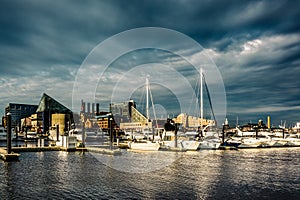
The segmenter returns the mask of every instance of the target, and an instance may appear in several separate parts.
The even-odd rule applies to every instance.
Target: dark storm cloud
[[[161,26],[181,31],[195,39],[207,48],[209,44],[220,50],[225,50],[231,46],[255,38],[262,34],[287,33],[298,31],[297,21],[300,17],[296,9],[297,3],[289,4],[285,2],[255,1],[240,3],[236,1],[221,1],[212,3],[211,1],[167,1],[163,3],[159,1],[91,1],[86,2],[80,1],[64,1],[60,2],[44,1],[39,2],[33,1],[5,1],[1,7],[1,43],[4,48],[1,57],[8,59],[3,62],[8,66],[10,64],[26,68],[26,63],[31,63],[38,66],[55,63],[65,64],[67,63],[78,64],[96,44],[107,37],[127,29],[144,26]],[[22,62],[18,62],[19,55]],[[3,52],[8,52],[8,56]]]
[[[32,69],[47,70],[48,67],[54,64],[73,64],[76,68],[82,61],[95,44],[107,37],[117,32],[111,32],[110,26],[114,24],[113,19],[116,18],[111,15],[113,8],[103,2],[98,9],[88,3],[66,1],[62,2],[42,1],[8,1],[2,4],[0,13],[1,21],[1,33],[0,31],[2,69],[6,68],[7,73],[21,73],[23,76],[23,70],[36,71]],[[11,66],[15,67],[11,69],[7,69]]]
[[[191,37],[207,49],[219,68],[224,79],[228,100],[228,110],[235,113],[257,106],[266,107],[270,105],[281,109],[298,105],[300,82],[298,76],[300,72],[300,40],[299,36],[300,26],[300,1],[212,1],[208,0],[196,1],[183,0],[177,1],[140,1],[136,0],[130,1],[105,0],[97,1],[35,1],[31,0],[17,1],[2,0],[0,8],[0,80],[2,84],[1,90],[7,90],[12,95],[12,100],[19,90],[18,85],[29,82],[22,86],[22,91],[30,90],[29,84],[33,88],[31,92],[36,91],[38,98],[43,89],[38,89],[37,81],[45,84],[49,82],[68,81],[67,88],[61,88],[60,95],[71,93],[72,82],[75,78],[76,72],[87,55],[100,42],[118,33],[132,28],[152,26],[170,28],[181,32]],[[3,108],[9,99],[0,105]],[[66,101],[71,101],[66,95]]]

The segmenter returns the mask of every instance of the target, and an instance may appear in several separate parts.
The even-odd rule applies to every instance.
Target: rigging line
[[[213,117],[213,121],[214,120],[217,126],[217,123],[213,109],[210,95],[207,84],[206,83],[205,78],[203,75],[204,83],[206,90],[209,102],[210,108],[211,108],[211,112]]]
[[[139,99],[137,103],[138,103],[139,106],[142,113],[145,113],[144,101],[145,99],[145,87],[143,87],[142,90],[142,92]]]
[[[149,86],[149,91],[151,103],[153,111],[155,121],[157,130],[158,128],[158,126],[156,114],[154,105],[152,93],[150,87],[150,83],[149,85],[148,88]]]
[[[197,79],[196,88],[195,87],[196,91],[195,102],[194,112],[195,110],[195,115],[196,117],[200,117],[200,113],[201,101],[200,93],[201,85],[201,80],[199,79]]]
[[[197,114],[196,113],[200,114],[198,113],[200,112],[199,109],[200,106],[199,101],[199,97],[200,93],[199,95],[200,82],[198,78],[195,84],[194,89],[196,90],[195,95],[192,95],[192,97],[190,101],[188,112],[188,113],[192,114],[192,112],[196,112],[194,114],[196,114],[197,117]],[[192,106],[195,106],[193,109]],[[194,104],[192,103],[195,102]]]

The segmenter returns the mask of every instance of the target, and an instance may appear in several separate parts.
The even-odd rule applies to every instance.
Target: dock
[[[76,148],[76,151],[82,151],[96,153],[110,155],[121,155],[121,153],[120,149],[116,148],[118,149],[103,148],[93,147],[83,147],[81,148]]]
[[[103,154],[116,155],[120,155],[121,153],[120,149],[112,149],[101,147],[102,148],[96,147],[83,147],[71,148],[67,148],[59,146],[48,146],[44,147],[13,147],[12,150],[17,153],[24,152],[34,152],[53,151],[65,151],[69,152],[80,151],[98,153]],[[5,152],[7,151],[2,148],[3,153],[7,153]],[[1,154],[1,150],[0,152]]]
[[[2,148],[0,148],[0,158],[4,160],[5,161],[15,161],[19,159],[20,154],[16,153],[13,152],[8,154],[6,149]]]
[[[183,148],[177,147],[162,147],[158,150],[163,151],[178,152],[185,152],[188,150]]]
[[[49,151],[58,151],[62,150],[61,147],[57,146],[49,146],[45,147],[12,147],[12,149],[13,151],[18,153],[21,152],[34,152]]]
[[[233,146],[220,146],[219,149],[222,150],[238,150],[238,148]]]

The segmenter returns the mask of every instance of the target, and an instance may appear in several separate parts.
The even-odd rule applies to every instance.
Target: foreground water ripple
[[[21,153],[20,161],[7,163],[0,160],[0,199],[271,199],[298,199],[300,194],[299,164],[300,158],[300,148],[281,148],[279,149],[248,149],[236,151],[225,151],[189,152],[183,153],[171,164],[155,171],[144,173],[129,173],[116,170],[103,164],[90,153],[74,152],[39,152],[33,153],[27,152]],[[157,163],[163,162],[162,157],[157,155]],[[149,164],[145,156],[145,165],[140,165],[148,168]],[[140,154],[139,160],[143,158]]]

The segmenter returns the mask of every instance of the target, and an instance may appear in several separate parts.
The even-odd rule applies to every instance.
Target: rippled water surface
[[[90,153],[74,152],[22,152],[18,162],[8,162],[0,161],[0,199],[253,199],[300,199],[300,148],[279,148],[277,149],[249,149],[234,151],[205,151],[180,153],[166,152],[166,156],[176,154],[177,158],[170,164],[154,171],[145,173],[130,173],[117,170],[105,165]],[[163,156],[156,156],[164,163]],[[145,158],[145,162],[148,163],[147,156],[140,156]]]

